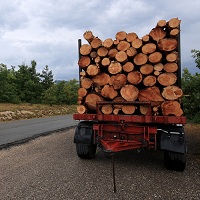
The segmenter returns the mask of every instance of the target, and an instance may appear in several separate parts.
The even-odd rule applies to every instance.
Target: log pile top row
[[[81,86],[78,92],[78,102],[79,106],[77,108],[78,113],[96,113],[96,101],[151,101],[154,115],[170,115],[181,116],[183,112],[180,105],[179,100],[183,93],[181,88],[177,86],[178,78],[177,73],[179,68],[178,37],[180,30],[180,21],[178,18],[174,18],[168,21],[164,20],[160,20],[154,28],[146,35],[141,38],[134,32],[128,33],[124,31],[117,32],[114,39],[108,38],[103,41],[99,38],[94,36],[91,31],[86,31],[83,35],[88,42],[88,44],[81,45],[80,50],[81,57],[78,62],[79,67],[81,68],[80,77]],[[105,114],[121,114],[146,114],[148,109],[144,106],[140,106],[120,105],[121,106],[103,105],[101,111]]]

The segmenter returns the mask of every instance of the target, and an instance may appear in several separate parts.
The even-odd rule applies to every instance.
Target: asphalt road
[[[116,155],[115,163],[116,179],[116,186],[117,192],[113,193],[112,170],[112,159],[106,158],[99,148],[95,159],[87,160],[83,160],[77,157],[74,142],[73,144],[74,129],[69,129],[71,130],[58,132],[44,137],[40,137],[21,145],[5,149],[0,150],[0,200],[20,200],[24,199],[29,200],[78,200],[82,199],[91,200],[134,200],[152,200],[156,199],[165,200],[199,200],[200,198],[200,158],[197,151],[191,148],[195,144],[189,135],[190,142],[188,147],[190,152],[187,156],[187,166],[184,172],[169,171],[164,167],[162,152],[156,151],[146,151],[144,150],[139,153],[135,151],[122,152]]]
[[[0,123],[0,148],[3,148],[17,143],[21,143],[23,141],[25,142],[30,139],[58,130],[63,130],[67,128],[75,126],[77,123],[74,119],[73,121],[72,115],[65,115],[63,116],[57,116],[45,118],[40,118],[25,120],[21,120],[12,122]]]

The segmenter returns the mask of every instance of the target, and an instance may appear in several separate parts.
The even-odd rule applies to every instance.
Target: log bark
[[[85,97],[87,94],[87,90],[84,88],[79,88],[78,91],[78,96],[81,97]]]
[[[163,87],[162,95],[165,99],[170,100],[176,100],[180,98],[182,95],[183,97],[183,93],[182,89],[176,86],[168,86],[164,88]]]
[[[119,90],[120,89],[126,84],[127,80],[126,75],[122,74],[118,74],[115,76],[111,76],[110,81],[110,85],[112,85],[115,90]]]
[[[168,52],[171,51],[175,50],[177,47],[178,43],[176,39],[170,38],[165,38],[160,40],[159,40],[157,44],[157,45],[159,49],[159,50]]]
[[[133,60],[136,65],[142,65],[146,64],[148,60],[148,56],[147,55],[142,53],[138,53],[134,58]]]
[[[84,105],[78,105],[77,107],[77,111],[79,114],[83,114],[86,113],[87,109]]]
[[[96,94],[88,94],[85,99],[85,103],[90,110],[96,110],[96,102],[100,101],[104,101],[103,97],[100,96]]]
[[[100,40],[97,36],[96,38],[94,38],[90,44],[93,49],[98,49],[102,44],[101,38]]]
[[[177,63],[173,62],[171,63],[166,63],[164,66],[164,70],[167,72],[176,72],[178,70],[178,66]]]
[[[78,64],[82,69],[85,69],[88,65],[89,67],[89,65],[91,61],[89,56],[83,56],[79,59]]]
[[[109,73],[115,75],[113,74],[117,74],[121,72],[122,70],[122,65],[118,62],[116,61],[112,61],[110,65],[108,67],[108,71]]]
[[[109,99],[114,99],[118,94],[118,92],[112,87],[114,86],[106,85],[102,88],[101,93],[101,95],[106,98]]]
[[[157,42],[161,39],[165,38],[166,34],[166,33],[162,28],[158,27],[157,28],[153,28],[150,32],[149,35],[153,40]]]
[[[142,80],[142,74],[138,71],[133,71],[129,73],[128,72],[127,78],[128,82],[135,85],[139,84]]]
[[[112,58],[116,58],[115,57],[118,51],[117,49],[113,48],[114,49],[110,49],[108,52],[108,57]]]
[[[102,66],[109,66],[111,61],[110,60],[108,57],[104,57],[106,58],[103,58],[101,62]]]
[[[97,51],[97,55],[101,57],[103,57],[107,56],[108,52],[108,49],[104,47],[99,47]]]
[[[142,48],[142,52],[145,54],[150,54],[154,52],[155,52],[156,48],[156,45],[153,43],[149,43],[145,44]]]
[[[126,53],[124,51],[120,51],[116,53],[118,54],[115,55],[115,58],[118,62],[123,63],[128,60],[126,59],[128,58]]]
[[[101,107],[101,111],[103,114],[107,114],[108,115],[112,113],[113,111],[113,109],[111,105],[104,105]]]
[[[141,39],[137,38],[138,39],[133,40],[131,44],[132,46],[133,47],[137,49],[140,49],[138,48],[142,47],[143,43]]]
[[[150,101],[155,102],[151,105],[155,106],[160,105],[164,100],[162,96],[158,87],[154,86],[153,87],[149,87],[142,90],[140,90],[138,97],[140,102],[141,101]]]
[[[113,45],[114,44],[112,38],[108,38],[104,40],[102,44],[105,48],[110,49]]]
[[[97,76],[95,75],[99,74],[100,71],[97,65],[93,64],[92,64],[87,67],[87,71],[86,71],[89,76]]]
[[[148,75],[152,73],[154,69],[153,65],[149,64],[144,64],[146,65],[142,65],[140,68],[140,72],[145,75]]]
[[[149,61],[154,64],[155,63],[159,63],[162,59],[162,54],[159,52],[155,52],[149,55]]]
[[[160,84],[164,86],[169,86],[175,84],[175,83],[177,79],[177,77],[174,73],[166,72],[167,73],[163,73],[159,75],[157,79]]]
[[[162,113],[165,117],[166,114],[168,116],[169,115],[182,116],[183,114],[183,110],[182,110],[179,102],[177,101],[166,101],[164,102],[163,102],[161,106],[162,112]]]
[[[173,52],[166,55],[166,60],[169,62],[174,62],[178,60],[178,52]]]
[[[154,86],[156,83],[156,77],[151,75],[147,76],[143,79],[143,84],[148,87],[150,86]]]
[[[128,33],[126,36],[126,40],[131,43],[131,42],[137,38],[138,38],[138,35],[134,32],[130,32],[132,33]]]
[[[170,19],[168,23],[168,27],[172,29],[179,27],[179,26],[181,22],[182,21],[177,18],[173,18],[171,19]]]
[[[124,31],[119,31],[121,32],[117,32],[115,38],[119,40],[119,41],[124,40],[125,40],[127,33]]]
[[[123,67],[123,71],[128,72],[129,72],[133,71],[134,67],[133,63],[131,62],[127,62],[123,65],[122,69]]]
[[[122,42],[121,40],[117,46],[117,49],[120,51],[125,51],[130,47],[130,43],[124,40]]]
[[[92,86],[93,82],[91,79],[84,77],[81,81],[81,86],[86,89],[88,89]]]
[[[83,35],[84,39],[85,38],[90,44],[91,42],[94,38],[94,36],[92,32],[90,31],[86,31]]]
[[[121,96],[127,101],[135,101],[138,97],[139,92],[138,88],[132,85],[128,84],[128,85],[123,86],[120,91]]]
[[[93,81],[94,85],[102,86],[107,85],[110,81],[110,76],[108,74],[104,73],[100,73],[100,74],[92,78],[92,83]]]
[[[88,44],[83,44],[80,48],[80,54],[84,56],[89,55],[92,49],[92,47]]]
[[[124,114],[126,114],[131,115],[129,114],[134,114],[134,113],[136,109],[136,107],[132,105],[124,105],[124,107],[123,105],[121,109]]]
[[[131,58],[135,56],[137,54],[137,50],[133,47],[129,47],[126,51],[127,56]]]

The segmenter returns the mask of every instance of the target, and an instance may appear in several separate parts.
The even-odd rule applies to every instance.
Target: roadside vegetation
[[[67,81],[54,81],[52,70],[46,65],[40,74],[36,70],[37,62],[33,60],[30,65],[22,64],[16,67],[12,65],[9,69],[5,64],[0,64],[0,122],[14,120],[44,117],[57,115],[70,114],[76,112],[77,95],[77,91],[79,87],[79,83],[78,80],[74,79]],[[184,94],[182,101],[184,110],[184,114],[189,122],[194,123],[200,123],[200,74],[198,73],[193,74],[186,68],[184,67],[182,77],[182,87]],[[192,56],[195,60],[196,66],[200,70],[200,50],[191,50]]]

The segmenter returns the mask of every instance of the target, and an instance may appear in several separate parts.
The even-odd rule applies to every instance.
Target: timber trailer
[[[73,120],[80,120],[80,121],[75,130],[74,141],[77,154],[80,158],[87,159],[95,158],[97,146],[101,148],[108,153],[114,154],[121,151],[137,149],[147,149],[162,150],[164,154],[164,163],[167,168],[179,171],[184,171],[186,164],[186,144],[185,139],[184,126],[186,123],[186,117],[182,116],[154,116],[151,111],[151,105],[153,102],[144,101],[146,102],[137,101],[131,102],[109,102],[104,101],[100,102],[96,102],[96,114],[73,114]],[[104,114],[100,111],[100,107],[107,104],[112,105],[116,104],[118,105],[122,104],[148,106],[148,112],[144,115],[124,115]],[[179,68],[177,73],[178,79],[178,86],[181,87],[181,68],[179,62]],[[80,57],[80,53],[81,39],[78,40],[79,52],[79,59]],[[180,59],[180,44],[178,48],[179,57]],[[79,66],[79,73],[81,70]]]

